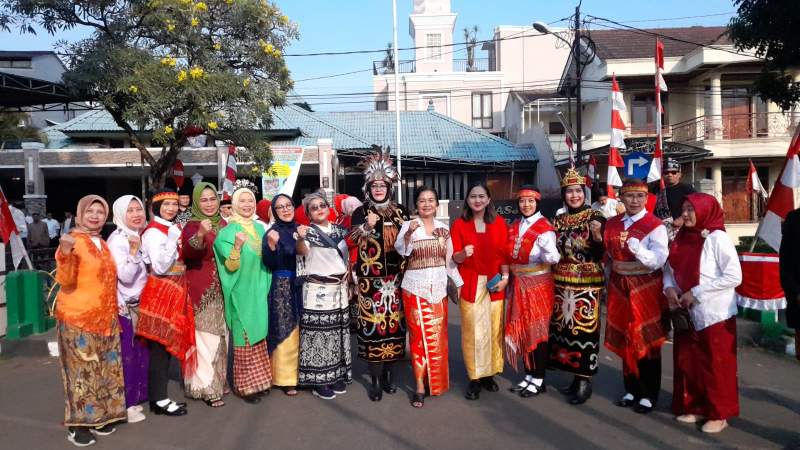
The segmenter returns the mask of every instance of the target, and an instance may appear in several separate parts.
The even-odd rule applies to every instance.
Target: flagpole
[[[394,66],[394,88],[395,110],[395,145],[398,179],[400,183],[397,190],[398,200],[398,204],[402,204],[402,195],[403,187],[401,161],[400,136],[400,108],[399,85],[399,76],[400,64],[398,58],[397,15],[397,0],[392,0],[393,26],[393,44]]]

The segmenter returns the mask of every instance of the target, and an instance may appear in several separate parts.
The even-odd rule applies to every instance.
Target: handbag
[[[686,333],[692,330],[692,324],[688,309],[682,308],[678,308],[670,311],[670,318],[675,335],[680,334]]]

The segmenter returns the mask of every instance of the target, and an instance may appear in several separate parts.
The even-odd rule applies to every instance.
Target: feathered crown
[[[394,187],[399,181],[399,176],[397,171],[388,152],[384,152],[378,147],[373,147],[374,152],[368,155],[361,161],[359,165],[363,170],[365,181],[362,190],[366,196],[369,189],[369,185],[375,181],[382,180],[387,183],[390,192],[393,191]]]
[[[255,183],[247,179],[237,179],[233,186],[233,193],[240,189],[247,189],[251,190],[254,194],[258,194],[258,189]]]
[[[576,167],[570,167],[565,173],[561,181],[561,188],[572,185],[577,185],[586,186],[586,180],[585,176],[580,174],[581,173],[574,168]]]

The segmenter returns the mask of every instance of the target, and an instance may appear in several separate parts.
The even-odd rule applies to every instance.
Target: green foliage
[[[46,137],[40,133],[38,129],[27,125],[27,116],[22,113],[18,113],[0,112],[0,147],[4,141],[27,141],[46,142]]]
[[[757,239],[756,244],[753,250],[754,253],[758,253],[771,254],[777,252],[762,239],[754,236],[741,236],[739,239],[740,243],[736,247],[738,252],[750,252],[750,247],[754,239]]]
[[[69,70],[63,75],[67,89],[101,103],[128,134],[151,167],[151,177],[156,186],[160,186],[189,136],[202,132],[247,148],[246,155],[239,155],[239,160],[254,160],[264,169],[270,165],[271,155],[264,134],[252,130],[266,130],[271,123],[270,110],[275,106],[284,104],[286,93],[292,85],[282,52],[299,35],[296,26],[272,3],[265,0],[105,0],[0,0],[0,28],[17,27],[23,32],[34,32],[33,25],[39,25],[52,34],[79,26],[89,27],[94,31],[88,39],[72,43],[60,42],[60,48],[67,56]],[[146,149],[147,138],[163,148],[159,159],[153,158]]]
[[[761,72],[755,83],[755,87],[762,99],[773,101],[784,110],[788,110],[800,100],[800,85],[793,82],[788,70],[800,66],[800,36],[795,29],[800,21],[800,3],[796,0],[735,0],[739,14],[731,20],[728,27],[730,35],[738,50],[754,49],[757,57],[764,58],[764,64]]]

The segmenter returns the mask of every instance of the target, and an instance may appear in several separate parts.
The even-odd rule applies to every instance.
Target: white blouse
[[[347,272],[347,265],[342,255],[348,255],[347,243],[345,239],[341,239],[338,243],[336,248],[318,246],[314,244],[314,235],[319,232],[313,228],[309,226],[306,242],[308,249],[308,254],[304,256],[298,255],[298,273],[308,275],[312,275],[339,278]],[[341,236],[345,233],[344,229],[334,225],[330,224],[326,226],[317,225],[325,234],[329,235],[334,231]]]
[[[554,264],[558,263],[561,257],[556,244],[557,235],[552,231],[548,231],[538,236],[530,253],[529,258],[529,264],[538,264],[542,263],[549,264]],[[529,217],[521,219],[519,223],[519,234],[520,240],[530,227],[543,217],[541,213],[537,213]]]
[[[145,262],[149,264],[154,274],[159,275],[166,275],[179,256],[178,242],[181,235],[181,230],[179,226],[163,219],[159,217],[154,217],[155,221],[169,227],[169,231],[166,235],[159,230],[154,228],[148,228],[143,234],[141,238]]]
[[[737,306],[735,296],[735,288],[741,284],[742,274],[737,252],[727,233],[721,230],[715,230],[705,240],[701,255],[699,284],[690,289],[696,300],[690,308],[690,315],[696,330],[700,330],[733,317],[737,314]],[[663,276],[665,290],[672,286],[682,294],[675,280],[673,268],[667,263]]]
[[[109,236],[107,243],[117,266],[117,276],[118,280],[117,287],[118,304],[121,312],[125,312],[127,303],[138,300],[139,296],[145,285],[147,278],[147,270],[141,246],[135,255],[130,255],[130,244],[125,232],[118,229]]]
[[[626,244],[639,262],[648,268],[655,271],[662,268],[666,262],[669,255],[669,240],[666,227],[661,224],[640,240],[631,236],[627,239]],[[645,209],[632,216],[626,214],[623,218],[623,225],[626,230],[646,215],[647,211]]]
[[[433,303],[438,303],[447,296],[447,276],[459,287],[463,285],[463,281],[458,271],[457,266],[452,259],[453,251],[452,239],[448,237],[446,241],[446,259],[445,266],[433,267],[421,269],[406,269],[403,276],[401,287],[412,294],[426,299]],[[412,234],[408,246],[405,245],[404,237],[409,228],[410,221],[404,222],[397,236],[395,243],[395,248],[401,256],[409,257],[414,249],[415,242],[438,238],[427,234],[425,228],[420,219],[412,219],[420,221],[420,225]],[[434,230],[438,228],[448,229],[444,223],[434,219]]]

